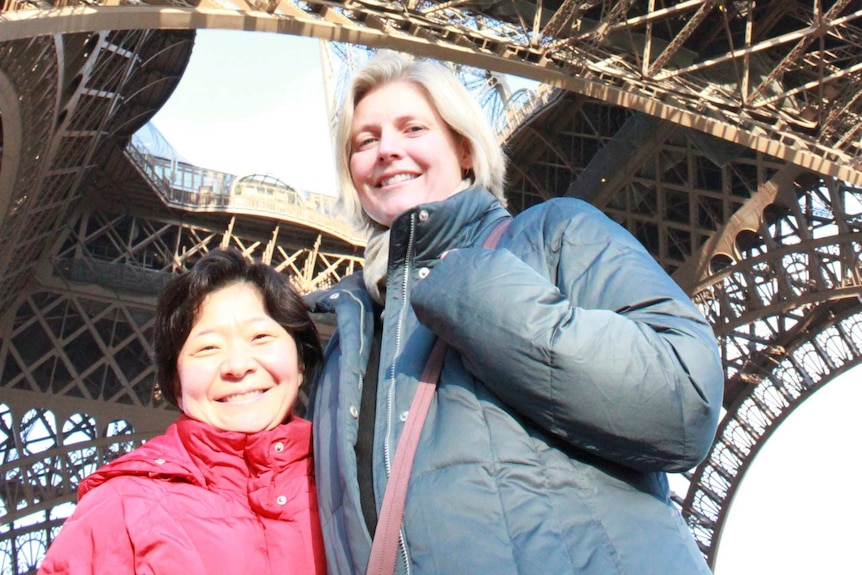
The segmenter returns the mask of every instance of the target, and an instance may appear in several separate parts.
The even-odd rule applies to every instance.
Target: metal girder
[[[858,307],[862,296],[862,189],[833,181],[824,181],[805,175],[786,183],[784,192],[795,201],[783,204],[777,200],[763,207],[756,230],[737,226],[732,253],[714,253],[710,277],[692,290],[692,296],[711,323],[722,344],[727,377],[725,404],[733,404],[752,380],[760,377],[764,366],[757,359],[767,350],[770,358],[786,353],[804,341],[819,322],[829,321],[823,311],[846,305]]]
[[[62,398],[13,389],[4,389],[3,401],[0,405],[0,473],[4,479],[0,488],[0,509],[9,527],[0,536],[0,565],[5,573],[35,573],[47,548],[72,510],[77,499],[77,486],[81,479],[101,465],[134,448],[160,431],[176,417],[174,413],[103,404],[111,409],[98,410],[98,403],[76,398]]]
[[[158,68],[153,61],[156,53],[162,56],[161,66],[181,73],[191,49],[191,32],[156,33],[139,31],[103,32],[58,37],[48,36],[0,43],[0,73],[17,93],[17,105],[2,109],[3,126],[22,126],[11,132],[20,134],[19,151],[14,156],[3,150],[0,198],[7,198],[0,217],[4,232],[0,237],[0,308],[5,309],[28,282],[43,254],[64,224],[67,216],[79,200],[82,180],[93,164],[92,158],[100,144],[115,130],[114,122],[123,115],[117,111],[132,109],[138,100],[124,96],[148,93],[146,79],[134,73],[145,61],[150,69]],[[170,92],[169,87],[157,82],[163,100]],[[125,108],[118,105],[120,100],[133,102]]]
[[[123,298],[135,298],[135,293],[151,303],[171,274],[186,271],[206,252],[217,247],[236,247],[250,257],[264,261],[287,275],[303,293],[331,285],[360,267],[361,258],[349,249],[341,253],[321,249],[321,236],[312,244],[306,243],[305,238],[286,233],[279,234],[279,223],[268,229],[252,218],[228,213],[220,214],[213,222],[221,221],[223,227],[219,228],[187,218],[161,217],[140,217],[132,214],[85,211],[73,220],[67,235],[57,244],[49,264],[44,264],[36,278],[40,283],[62,289],[70,289],[68,282],[99,285],[108,290],[119,290]]]
[[[719,340],[726,372],[725,413],[708,459],[691,474],[688,494],[679,501],[705,555],[713,566],[717,556],[722,529],[736,492],[751,462],[778,425],[807,398],[833,378],[862,362],[862,189],[830,179],[822,179],[794,168],[781,170],[761,187],[760,194],[742,208],[715,237],[725,239],[710,246],[709,276],[688,292],[712,325]]]
[[[845,181],[862,183],[859,140],[842,138],[862,122],[858,94],[861,10],[850,0],[827,2],[703,2],[609,1],[488,4],[479,0],[444,4],[421,2],[409,5],[387,0],[335,2],[312,0],[272,2],[214,2],[114,5],[99,2],[71,3],[62,8],[17,0],[6,0],[0,23],[0,39],[16,39],[46,34],[122,28],[226,28],[295,34],[376,47],[387,47],[503,73],[520,75],[692,128]],[[835,108],[847,110],[843,116],[830,115]]]
[[[705,272],[690,263],[737,212],[752,198],[759,186],[784,166],[781,162],[741,147],[657,120],[641,121],[626,109],[593,101],[577,101],[577,96],[567,95],[524,121],[523,128],[509,139],[506,146],[519,165],[509,177],[508,196],[518,210],[548,198],[566,195],[588,199],[629,230],[684,287],[698,280]],[[543,139],[531,138],[528,130],[545,134]],[[561,150],[569,156],[565,162],[559,159]],[[553,148],[542,144],[553,140]]]

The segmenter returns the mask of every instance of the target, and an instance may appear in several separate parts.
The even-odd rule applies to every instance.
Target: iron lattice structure
[[[154,294],[162,283],[212,246],[231,244],[275,264],[305,291],[326,285],[360,266],[361,242],[339,227],[325,202],[277,182],[242,180],[148,157],[132,137],[167,99],[184,71],[198,28],[221,28],[302,35],[347,45],[397,49],[486,71],[500,135],[511,159],[508,196],[514,212],[556,196],[576,196],[593,203],[633,233],[697,303],[716,329],[726,369],[725,413],[708,459],[689,473],[676,498],[707,559],[714,564],[724,522],[745,471],[770,435],[795,408],[836,376],[859,364],[862,347],[860,244],[862,237],[862,117],[862,8],[853,1],[787,1],[538,0],[429,2],[286,0],[166,2],[3,0],[0,16],[0,311],[0,517],[0,573],[31,573],[72,506],[78,481],[92,469],[164,428],[174,417],[154,388],[148,353]],[[521,75],[543,83],[530,97],[509,94],[493,83],[504,73]]]

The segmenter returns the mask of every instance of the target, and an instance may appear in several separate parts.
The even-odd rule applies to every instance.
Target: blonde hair
[[[473,183],[489,190],[505,207],[506,203],[504,192],[506,159],[496,135],[481,108],[457,77],[442,66],[429,61],[411,60],[396,52],[382,51],[354,73],[349,85],[339,114],[336,135],[336,164],[338,183],[341,191],[339,203],[342,213],[356,226],[367,231],[376,225],[363,211],[350,171],[350,160],[352,152],[351,129],[356,105],[369,93],[389,83],[400,81],[410,82],[419,87],[427,97],[431,105],[457,137],[467,143],[473,164],[472,171]]]

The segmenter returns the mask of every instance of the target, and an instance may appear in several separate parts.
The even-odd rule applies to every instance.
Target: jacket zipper
[[[405,256],[405,264],[402,282],[402,306],[396,328],[396,349],[393,357],[397,358],[400,352],[404,314],[407,308],[408,284],[410,274],[412,267],[412,258],[416,218],[415,213],[410,215],[410,222],[408,235],[407,252]],[[390,441],[392,429],[392,412],[394,404],[395,376],[395,364],[394,358],[389,369],[390,384],[387,396],[387,426],[386,439],[384,443],[384,456],[387,480],[391,473],[391,452]],[[403,529],[399,528],[399,547],[407,575],[411,574],[409,556],[404,539]]]
[[[364,337],[365,331],[364,332],[365,311],[363,302],[349,291],[344,292],[355,301],[359,308],[359,332],[360,336],[359,357],[362,357],[366,341]],[[359,375],[358,388],[361,395],[364,384],[365,376]]]

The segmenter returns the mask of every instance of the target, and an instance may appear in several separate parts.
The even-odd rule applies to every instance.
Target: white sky
[[[741,485],[730,512],[721,541],[715,575],[838,575],[862,573],[857,546],[861,544],[862,491],[859,487],[859,476],[862,469],[859,459],[862,426],[859,415],[862,404],[862,366],[858,366],[822,388],[792,413],[767,442],[752,464]]]
[[[168,103],[161,109],[152,122],[184,160],[198,166],[241,176],[259,173],[277,176],[285,183],[305,191],[334,194],[336,189],[333,154],[329,132],[319,42],[313,39],[274,34],[218,31],[200,31],[197,36],[191,60],[182,79]]]
[[[322,193],[334,193],[335,182],[318,41],[272,34],[200,31],[191,61],[176,93],[152,121],[183,158],[195,165],[239,175],[268,173],[297,188]],[[858,414],[862,401],[862,372],[859,368],[825,387],[792,414],[767,443],[753,463],[735,498],[720,545],[715,575],[862,574],[856,549],[862,534],[857,518],[862,517],[862,491],[857,487],[860,428]]]

